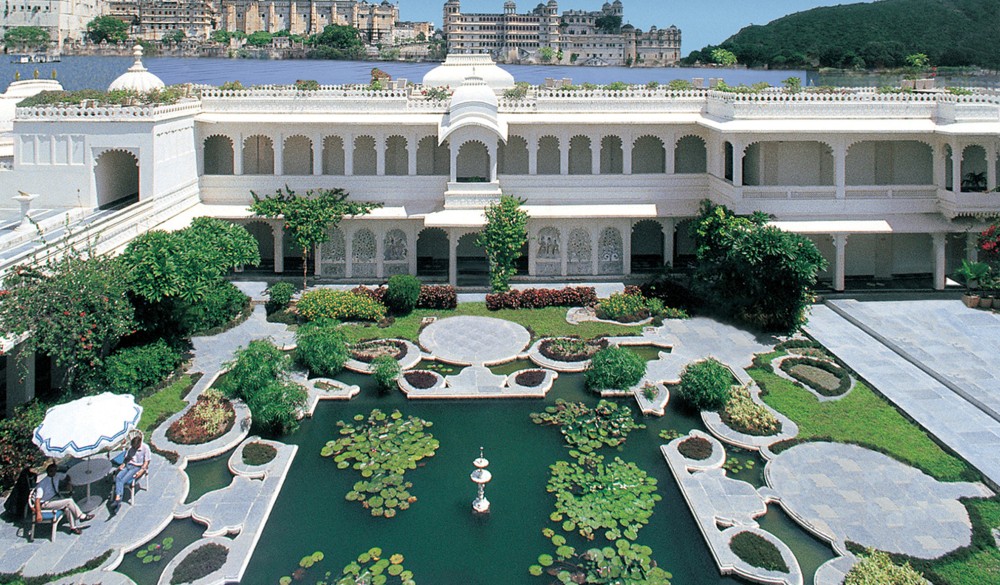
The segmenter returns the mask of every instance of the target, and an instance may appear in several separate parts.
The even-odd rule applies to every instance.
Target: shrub
[[[386,304],[385,297],[387,287],[381,286],[373,288],[369,288],[363,285],[360,285],[351,290],[352,293],[366,296],[382,304]]]
[[[417,304],[418,308],[446,310],[455,309],[457,306],[457,292],[454,286],[448,285],[432,285],[428,286],[422,286]]]
[[[384,390],[391,390],[396,384],[396,380],[401,373],[401,369],[398,362],[390,356],[384,355],[376,358],[371,362],[372,372],[372,376],[380,388]]]
[[[787,573],[789,569],[777,547],[769,541],[755,533],[745,531],[735,534],[730,542],[730,547],[734,554],[742,560],[752,566],[766,570]],[[878,582],[882,585],[886,582]]]
[[[742,433],[757,436],[766,436],[778,433],[781,429],[781,423],[766,407],[753,401],[748,388],[744,386],[731,390],[729,398],[724,407],[721,416],[724,423],[731,428]]]
[[[591,359],[591,365],[585,373],[586,386],[592,390],[615,389],[626,389],[637,384],[646,372],[646,362],[639,357],[634,351],[623,347],[610,346],[596,352]]]
[[[691,437],[678,444],[678,450],[680,454],[689,459],[696,460],[704,460],[709,458],[713,452],[713,447],[711,442],[701,437]]]
[[[348,320],[379,321],[385,317],[385,306],[369,296],[351,292],[326,289],[320,289],[304,293],[301,299],[296,306],[298,313],[308,320],[325,319]]]
[[[546,358],[564,362],[576,362],[588,360],[599,350],[607,347],[607,339],[601,339],[585,341],[577,338],[554,338],[543,341],[539,347],[540,353]]]
[[[180,418],[172,423],[167,431],[167,438],[172,442],[186,445],[206,443],[222,436],[231,429],[235,421],[235,412],[231,403],[218,391],[210,389],[200,395],[194,405]]]
[[[269,313],[280,311],[288,307],[295,292],[295,286],[288,282],[281,281],[272,285],[267,289],[268,295],[267,309]]]
[[[182,559],[175,568],[170,581],[171,585],[178,585],[186,583],[191,583],[207,576],[223,567],[228,557],[229,549],[221,544],[209,543],[201,546]]]
[[[249,307],[250,299],[233,284],[222,280],[218,280],[209,285],[200,299],[190,302],[178,301],[175,307],[174,316],[177,328],[189,334],[194,334],[207,331],[227,325]]]
[[[925,581],[922,575],[911,567],[908,562],[902,566],[894,564],[888,554],[880,551],[869,549],[867,555],[860,555],[860,560],[850,570],[845,577],[844,585],[925,585]]]
[[[16,408],[12,417],[0,420],[0,491],[4,491],[13,486],[22,468],[26,466],[38,466],[46,459],[32,441],[34,430],[44,419],[46,407],[38,401],[34,401]],[[12,362],[7,367],[19,367]]]
[[[718,410],[724,407],[728,401],[734,380],[731,371],[719,361],[713,358],[688,364],[682,372],[677,390],[680,397],[696,410]]]
[[[237,351],[234,360],[227,364],[229,371],[218,383],[220,390],[230,397],[243,400],[250,409],[255,423],[270,432],[283,433],[296,429],[298,412],[305,404],[307,393],[303,388],[287,379],[291,359],[267,340],[253,340],[247,346]]]
[[[643,296],[649,299],[660,299],[666,306],[673,307],[678,307],[687,310],[697,307],[701,303],[700,299],[684,286],[665,277],[657,277],[643,284],[639,287]]]
[[[645,298],[640,295],[634,295],[619,293],[613,293],[610,297],[600,302],[597,306],[597,316],[602,319],[612,320],[626,323],[640,321],[650,316],[650,312]],[[658,306],[662,310],[662,302],[657,300]]]
[[[395,313],[403,315],[410,313],[417,305],[420,296],[421,288],[419,280],[413,276],[400,274],[390,277],[385,295],[385,304]]]
[[[255,441],[244,446],[242,453],[242,459],[244,464],[252,466],[263,465],[273,460],[277,456],[277,451],[273,446],[263,443]]]
[[[331,377],[339,373],[350,356],[343,333],[338,330],[338,324],[334,321],[323,319],[302,325],[296,333],[297,347],[295,354],[295,360],[301,365],[307,368],[314,376]]]
[[[161,339],[151,344],[119,349],[107,358],[96,380],[103,389],[116,393],[138,396],[145,389],[159,384],[176,369],[182,360],[181,353]]]
[[[543,308],[553,306],[590,306],[597,303],[595,287],[567,287],[562,289],[534,289],[514,290],[486,295],[486,305],[488,310],[532,308]]]

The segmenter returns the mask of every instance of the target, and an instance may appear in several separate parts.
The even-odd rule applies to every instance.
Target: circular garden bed
[[[598,351],[608,346],[607,339],[584,340],[573,338],[551,338],[542,341],[539,346],[539,352],[545,357],[552,360],[563,362],[580,362],[588,360]]]
[[[200,395],[194,405],[180,418],[170,425],[166,433],[167,439],[174,443],[186,445],[201,444],[217,439],[232,429],[235,422],[235,411],[231,402],[220,393],[210,389]]]
[[[383,356],[389,356],[396,360],[400,360],[407,355],[407,348],[405,344],[396,340],[387,340],[383,339],[364,342],[356,344],[350,348],[353,359],[365,363],[371,363],[377,358]]]
[[[699,437],[691,437],[679,443],[677,447],[680,454],[689,459],[701,461],[710,458],[713,452],[713,447],[711,442],[706,439]]]
[[[841,396],[851,388],[851,378],[849,373],[843,368],[832,362],[808,357],[790,357],[781,361],[780,368],[791,377],[810,388],[821,395],[831,397]]]
[[[404,372],[403,376],[408,384],[409,383],[412,387],[419,389],[429,389],[435,386],[439,378],[434,373],[420,370]]]

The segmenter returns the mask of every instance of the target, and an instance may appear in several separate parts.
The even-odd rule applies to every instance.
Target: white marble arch
[[[313,147],[312,140],[305,136],[300,134],[287,136],[284,140],[282,156],[282,175],[313,175]]]
[[[205,138],[203,142],[203,175],[233,175],[235,162],[234,140],[231,136],[224,134],[215,134]]]
[[[342,176],[346,174],[345,163],[345,143],[342,137],[334,135],[328,135],[323,138],[322,163],[322,175],[335,175]]]
[[[243,142],[242,149],[242,175],[273,175],[275,171],[275,160],[274,143],[271,137],[258,134],[246,138]]]
[[[674,151],[674,173],[679,174],[698,174],[707,172],[707,142],[704,137],[694,134],[687,134],[682,136],[676,141]]]
[[[121,200],[135,195],[141,198],[139,174],[140,170],[138,157],[131,150],[121,149],[109,149],[103,151],[95,158],[94,167],[95,190],[98,207],[102,208],[112,205]]]
[[[529,220],[528,259],[529,276],[551,276],[574,277],[606,275],[625,275],[631,271],[631,239],[623,236],[631,233],[632,220],[581,220],[558,219],[554,220]]]
[[[417,274],[417,235],[422,223],[418,220],[388,221],[376,221],[360,219],[345,219],[330,231],[331,240],[320,246],[319,253],[315,255],[316,273],[324,277],[339,279],[350,279],[375,282],[395,274]]]
[[[378,164],[377,143],[375,137],[365,134],[354,138],[352,153],[352,163],[353,175],[358,176],[373,176],[377,174],[378,170]]]

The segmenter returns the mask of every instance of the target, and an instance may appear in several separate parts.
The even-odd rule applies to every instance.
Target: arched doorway
[[[664,265],[663,251],[664,247],[664,236],[662,226],[655,220],[642,220],[633,225],[631,236],[631,273],[647,273],[659,271]]]
[[[260,254],[261,260],[258,270],[270,272],[274,270],[274,238],[272,229],[270,225],[266,223],[258,221],[253,221],[248,223],[243,227],[252,235],[257,242],[258,249]]]
[[[457,267],[457,285],[462,286],[484,286],[489,284],[489,267],[484,249],[476,243],[479,233],[475,232],[466,234],[460,237],[456,251]]]
[[[110,209],[123,207],[139,200],[139,165],[137,157],[129,152],[121,150],[110,150],[101,154],[96,161],[95,172],[96,196],[98,208],[103,209]]]
[[[478,141],[472,141],[462,144],[457,155],[456,168],[456,177],[458,182],[489,182],[491,174],[489,153],[486,145]]]
[[[234,175],[234,148],[232,140],[229,137],[221,135],[215,135],[206,139],[203,146],[204,170],[204,175]]]
[[[442,228],[428,228],[419,232],[417,240],[417,276],[424,278],[436,280],[442,279],[447,281],[449,258],[449,242],[447,233]]]

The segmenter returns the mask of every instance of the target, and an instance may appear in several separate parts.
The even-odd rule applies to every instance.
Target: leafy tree
[[[0,329],[6,338],[14,339],[26,334],[22,347],[50,356],[56,365],[66,369],[65,388],[76,392],[82,371],[100,366],[103,359],[122,337],[132,332],[134,325],[134,312],[127,295],[127,284],[122,263],[114,259],[66,248],[58,259],[47,260],[42,266],[21,266],[12,269],[4,279],[4,290],[0,291]]]
[[[736,55],[733,52],[723,48],[716,48],[711,53],[711,58],[714,63],[725,66],[731,66],[737,64],[738,60]]]
[[[614,15],[605,15],[598,17],[595,21],[595,28],[600,32],[606,34],[616,34],[620,33],[622,24],[622,17]]]
[[[169,299],[179,299],[190,302],[199,300],[213,284],[232,269],[246,265],[257,265],[260,260],[256,240],[244,227],[213,218],[201,217],[194,220],[190,227],[176,232],[150,231],[134,239],[127,247],[121,258],[125,268],[124,278],[129,288],[135,295],[154,303]]]
[[[4,43],[7,49],[13,49],[21,47],[32,49],[46,47],[50,41],[50,35],[45,29],[33,26],[12,27],[4,34]]]
[[[692,226],[692,234],[697,250],[697,262],[694,278],[695,288],[704,296],[712,298],[733,317],[747,324],[767,330],[786,332],[794,330],[804,322],[806,309],[811,299],[810,288],[815,284],[818,273],[826,267],[826,262],[813,243],[803,236],[783,231],[767,224],[768,216],[758,212],[749,217],[738,217],[727,208],[704,200],[699,216]]]
[[[555,55],[555,51],[550,47],[541,47],[538,52],[540,61],[547,63],[551,62]]]
[[[88,36],[95,43],[100,43],[106,41],[109,43],[117,43],[127,41],[129,28],[128,24],[112,16],[101,16],[92,20],[87,24]]]
[[[307,289],[307,280],[310,250],[329,240],[329,229],[336,226],[345,215],[358,216],[368,214],[371,210],[381,207],[382,203],[348,201],[349,193],[342,189],[327,189],[309,190],[303,195],[298,195],[287,186],[283,189],[279,188],[275,194],[262,197],[251,191],[254,201],[250,208],[253,213],[262,217],[284,219],[284,228],[303,252],[303,290]]]
[[[248,44],[255,47],[262,47],[271,44],[273,38],[272,34],[266,31],[256,31],[256,32],[249,34],[246,39]]]
[[[228,397],[243,400],[251,411],[254,423],[267,431],[281,434],[290,432],[298,426],[298,413],[305,405],[307,394],[305,389],[288,379],[292,359],[267,340],[255,340],[236,352],[235,359],[228,364],[230,372],[218,382],[220,390]]]
[[[521,256],[523,247],[527,239],[527,213],[520,207],[522,202],[514,197],[504,194],[499,201],[488,206],[485,211],[486,223],[477,240],[477,244],[485,249],[489,264],[491,286],[492,292],[502,292],[509,289],[509,280],[516,272],[515,263]]]
[[[184,30],[180,29],[175,29],[165,34],[161,39],[165,42],[169,42],[178,43],[183,42],[186,38],[186,34]]]
[[[333,25],[325,26],[321,33],[313,35],[308,39],[308,43],[316,48],[316,54],[323,58],[344,59],[353,59],[360,58],[364,52],[364,43],[360,32],[357,28],[346,25]]]
[[[230,32],[223,29],[220,29],[215,31],[211,34],[210,39],[214,42],[224,44],[228,44],[233,35]]]
[[[419,42],[423,42],[427,40],[425,33],[421,32],[420,32],[416,35],[415,40]]]

